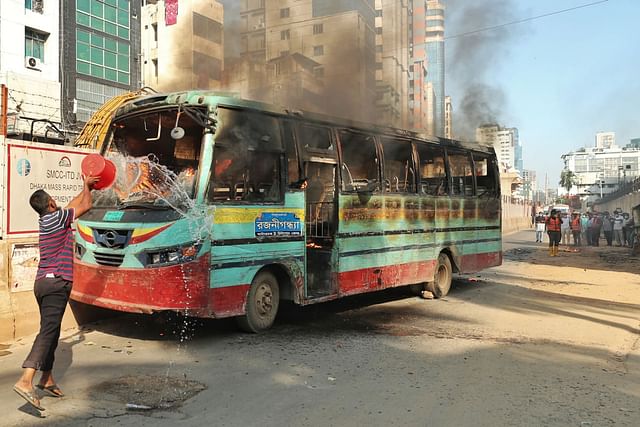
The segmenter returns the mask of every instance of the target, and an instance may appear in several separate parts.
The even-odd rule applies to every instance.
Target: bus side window
[[[379,161],[374,136],[348,131],[340,131],[340,142],[342,150],[342,164],[341,168],[342,190],[347,192],[356,191],[360,191],[371,192],[380,191],[380,183],[378,167]]]
[[[498,194],[497,189],[498,184],[497,181],[497,166],[494,159],[486,155],[475,153],[473,155],[475,168],[476,184],[477,196],[495,196]]]
[[[381,138],[384,156],[384,185],[385,191],[395,193],[415,193],[415,170],[413,162],[412,147],[409,141],[387,138]]]
[[[287,121],[283,121],[282,123],[284,138],[285,153],[287,157],[288,185],[293,188],[300,188],[302,184],[302,178],[300,172],[300,165],[298,151],[293,133],[293,126],[291,122]]]
[[[277,202],[282,200],[281,175],[280,161],[283,154],[280,127],[278,118],[261,113],[219,107],[217,114],[219,124],[215,137],[214,156],[208,198],[209,202],[231,202],[235,201],[254,202]]]
[[[461,196],[473,196],[473,170],[470,155],[448,151],[448,155],[449,167],[452,178],[452,195]]]
[[[420,193],[435,196],[441,196],[448,195],[449,190],[448,181],[445,164],[444,150],[440,147],[430,147],[423,144],[417,144],[417,149],[419,157],[420,170]]]

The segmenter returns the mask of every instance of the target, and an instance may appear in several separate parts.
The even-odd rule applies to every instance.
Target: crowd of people
[[[549,236],[549,253],[552,257],[557,255],[559,245],[588,246],[599,246],[603,236],[607,246],[624,246],[633,247],[636,237],[634,221],[630,214],[617,209],[612,213],[606,212],[570,213],[552,209],[547,216],[540,211],[535,218],[536,242],[543,242],[545,233]]]

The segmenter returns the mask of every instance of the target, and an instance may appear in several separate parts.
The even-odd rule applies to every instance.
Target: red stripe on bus
[[[74,266],[74,272],[72,299],[85,303],[126,312],[149,313],[154,311],[171,310],[187,311],[194,314],[202,315],[208,313],[209,299],[209,256],[205,255],[197,260],[189,263],[165,267],[132,269],[85,264],[76,260]]]
[[[212,288],[210,294],[210,299],[211,307],[214,317],[219,318],[243,315],[245,314],[245,307],[250,286],[248,283],[247,285],[243,285],[219,288]]]
[[[424,282],[433,277],[436,261],[430,261],[409,263],[389,266],[377,267],[363,269],[340,273],[338,275],[339,291],[341,296],[355,294],[387,288]]]

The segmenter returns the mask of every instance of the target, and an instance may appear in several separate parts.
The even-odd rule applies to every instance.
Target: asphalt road
[[[506,257],[504,266],[457,279],[449,296],[441,300],[423,300],[398,289],[305,308],[288,307],[279,317],[274,329],[262,335],[239,333],[231,320],[166,323],[143,316],[124,316],[65,333],[58,350],[55,374],[68,397],[61,399],[43,397],[44,413],[32,410],[10,389],[19,374],[19,368],[33,337],[14,343],[0,359],[0,409],[5,415],[0,425],[121,426],[496,426],[640,426],[640,351],[639,346],[640,306],[640,279],[636,273],[571,267],[573,254],[565,254],[557,260],[545,259],[543,245],[532,244],[532,232],[523,232],[505,238]]]

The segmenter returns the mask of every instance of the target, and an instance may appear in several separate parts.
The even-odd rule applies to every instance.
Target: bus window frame
[[[475,165],[473,161],[472,150],[458,149],[460,148],[445,147],[447,167],[447,171],[449,179],[449,193],[450,197],[475,198],[477,193],[476,189],[475,170]],[[470,195],[464,194],[453,194],[453,180],[454,178],[452,173],[451,164],[449,157],[450,154],[455,155],[463,155],[467,156],[468,160],[471,167],[471,171],[472,191]]]
[[[294,124],[294,131],[297,144],[300,162],[309,161],[313,162],[338,163],[338,154],[337,139],[332,126],[320,123],[310,122],[299,120],[291,120]],[[333,147],[333,149],[324,149],[302,146],[301,139],[301,127],[305,126],[327,130]]]
[[[500,198],[501,196],[499,176],[499,170],[496,156],[491,153],[487,153],[475,151],[472,151],[471,154],[473,163],[475,194],[474,192],[475,197],[487,197]],[[494,188],[493,193],[489,192],[486,192],[482,194],[478,194],[477,174],[476,163],[476,156],[478,156],[478,160],[482,160],[486,159],[488,163],[487,168],[488,173],[490,166],[493,170],[494,184]]]
[[[355,194],[372,194],[379,195],[384,194],[382,186],[382,152],[381,145],[379,141],[379,136],[377,133],[367,132],[363,130],[344,127],[338,127],[334,128],[339,157],[338,158],[338,176],[339,194],[346,194],[350,195]],[[342,177],[343,168],[345,167],[344,159],[343,144],[341,136],[341,132],[345,132],[370,137],[372,140],[374,145],[377,165],[377,189],[359,189],[355,188],[351,190],[345,189]]]
[[[230,110],[244,112],[248,112],[264,116],[275,118],[278,125],[280,137],[280,148],[263,150],[247,149],[245,154],[252,156],[257,152],[273,153],[278,155],[278,159],[279,175],[278,180],[280,189],[278,200],[270,201],[242,200],[220,200],[216,201],[208,199],[212,183],[215,178],[214,164],[216,156],[216,146],[229,147],[224,143],[220,143],[214,138],[212,162],[209,166],[209,178],[204,195],[204,202],[208,205],[215,205],[219,204],[228,205],[264,205],[269,206],[284,205],[286,192],[289,187],[285,187],[287,179],[284,172],[288,172],[286,158],[286,151],[284,139],[282,117],[276,114],[261,110],[241,106],[225,104],[222,103],[215,106],[215,116],[219,108]]]
[[[377,136],[380,154],[379,154],[381,169],[381,193],[386,194],[395,194],[399,195],[404,194],[409,194],[414,195],[418,193],[417,179],[416,156],[413,140],[407,138],[382,134]],[[386,160],[383,139],[387,140],[392,144],[405,143],[409,145],[411,156],[411,163],[410,167],[413,171],[413,191],[392,191],[386,189]]]
[[[426,141],[414,140],[413,143],[418,166],[417,173],[418,177],[417,188],[419,195],[429,197],[450,197],[451,195],[452,180],[450,172],[447,151],[445,146],[441,144],[434,144]],[[444,163],[445,173],[445,180],[447,184],[447,191],[442,194],[434,194],[436,195],[421,192],[422,184],[422,174],[420,170],[421,164],[421,160],[419,148],[420,145],[424,146],[426,150],[435,148],[441,151]]]

